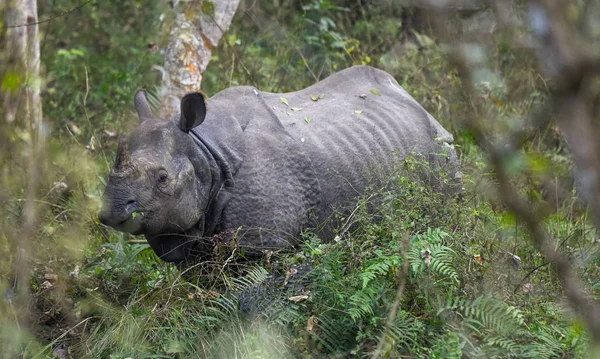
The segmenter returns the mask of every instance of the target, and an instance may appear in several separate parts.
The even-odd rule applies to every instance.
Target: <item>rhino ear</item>
[[[206,115],[207,109],[206,96],[200,92],[195,92],[193,93],[189,93],[184,96],[181,101],[181,112],[178,126],[182,131],[187,132],[193,128],[200,125],[204,120]]]
[[[136,91],[134,98],[134,104],[140,120],[140,123],[143,123],[147,118],[153,118],[152,110],[149,103],[147,99],[146,90],[142,88]]]

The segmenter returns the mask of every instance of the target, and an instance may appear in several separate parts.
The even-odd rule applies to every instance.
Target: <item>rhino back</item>
[[[209,115],[199,132],[228,158],[234,175],[234,185],[226,190],[231,193],[222,213],[219,231],[236,230],[240,225],[248,229],[239,240],[242,244],[262,249],[283,247],[303,229],[317,225],[331,215],[333,209],[363,192],[372,167],[389,168],[393,159],[402,158],[414,151],[426,155],[437,152],[436,136],[451,143],[453,137],[446,131],[387,73],[370,67],[356,66],[338,73],[304,90],[283,94],[261,92],[251,87],[237,87],[224,90],[209,100]],[[322,94],[324,98],[314,101],[310,96]],[[285,97],[289,105],[284,104],[280,97]]]
[[[340,72],[310,87],[300,91],[281,95],[265,93],[268,105],[277,113],[288,135],[292,137],[298,151],[310,160],[314,171],[318,175],[321,191],[319,219],[324,220],[334,207],[362,193],[374,171],[387,170],[399,159],[403,158],[413,151],[427,156],[440,152],[434,138],[452,143],[452,136],[432,117],[386,72],[365,66],[356,66]],[[289,107],[282,103],[280,96],[286,97]],[[314,95],[324,97],[314,102]],[[302,109],[295,112],[291,107]]]
[[[267,105],[263,93],[252,87],[241,86],[224,90],[209,99],[209,114],[205,122],[197,132],[228,158],[233,175],[233,185],[227,188],[221,189],[229,192],[228,201],[223,207],[220,224],[216,231],[236,231],[241,225],[246,229],[238,234],[239,242],[247,247],[256,247],[262,250],[281,248],[296,240],[299,232],[303,229],[312,225],[310,213],[318,206],[319,190],[318,178],[313,171],[309,160],[296,149],[297,145],[284,127],[276,113]]]

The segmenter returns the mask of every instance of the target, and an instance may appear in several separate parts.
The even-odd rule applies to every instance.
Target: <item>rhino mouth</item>
[[[130,233],[135,235],[139,234],[143,234],[143,225],[145,217],[145,212],[136,210],[120,218],[116,219],[112,221],[104,221],[110,223],[104,223],[110,226],[119,231]]]
[[[129,215],[125,218],[119,222],[117,229],[121,231],[126,232],[133,234],[141,234],[143,226],[144,212],[140,211],[134,211]]]

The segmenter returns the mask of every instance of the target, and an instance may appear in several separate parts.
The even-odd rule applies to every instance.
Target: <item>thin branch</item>
[[[524,222],[532,235],[534,243],[556,271],[557,276],[563,287],[568,300],[573,308],[580,316],[590,331],[592,338],[595,342],[600,342],[600,307],[583,289],[583,285],[573,270],[566,256],[556,250],[552,244],[555,242],[536,217],[533,209],[518,195],[518,191],[513,187],[505,167],[505,159],[504,152],[489,142],[476,116],[474,111],[467,111],[464,122],[466,126],[473,134],[477,141],[488,153],[498,182],[497,187],[500,196],[508,209]],[[471,74],[464,58],[457,54],[454,59],[462,79],[463,95],[466,101],[475,106],[472,102],[468,101],[469,98],[476,98],[475,91],[471,84]]]
[[[399,283],[398,286],[394,303],[388,316],[385,328],[379,340],[378,346],[372,356],[372,359],[376,359],[380,357],[388,333],[394,321],[399,310],[407,278],[408,278],[408,256],[410,238],[408,232],[404,236],[402,254],[403,252],[403,260],[400,272],[398,274],[397,278]]]
[[[473,100],[478,98],[473,82],[472,72],[464,53],[460,51],[455,51],[450,54],[461,78],[462,95],[464,102],[470,105],[471,109],[466,111],[462,121],[466,128],[470,130],[479,145],[489,154],[492,167],[496,175],[498,195],[510,211],[525,224],[532,236],[533,242],[554,269],[570,305],[586,325],[590,333],[592,342],[600,343],[600,305],[584,290],[584,286],[573,269],[567,257],[554,246],[555,241],[544,227],[530,204],[522,198],[512,184],[506,167],[507,151],[504,147],[498,147],[490,141],[479,117],[479,113],[483,113]],[[542,9],[538,16],[545,16],[542,29],[536,29],[542,48],[539,54],[540,62],[545,65],[549,71],[548,75],[554,79],[555,85],[550,105],[555,104],[563,118],[563,123],[584,123],[589,126],[591,119],[581,98],[583,79],[586,72],[600,68],[590,62],[593,57],[578,49],[567,41],[574,37],[566,35],[567,26],[561,23],[560,11],[547,1],[540,1],[531,0],[530,4],[538,11]],[[443,38],[446,33],[442,25],[443,13],[440,11],[433,13],[436,18],[433,22],[436,32]],[[564,98],[570,98],[574,100],[566,106]],[[576,147],[581,145],[582,138],[574,142]],[[581,160],[590,161],[585,156],[581,156]],[[600,165],[591,169],[598,171]],[[596,181],[594,190],[599,188]],[[600,190],[593,194],[600,194]]]
[[[516,293],[523,285],[528,278],[534,273],[541,268],[546,266],[550,263],[546,262],[544,263],[539,265],[535,267],[527,273],[519,283],[519,284],[515,286],[514,291],[513,293],[516,294]]]
[[[26,27],[30,26],[37,25],[49,22],[60,17],[62,17],[88,4],[92,2],[94,0],[89,0],[75,7],[65,11],[57,15],[41,21],[38,21],[24,24],[16,25],[6,25],[7,28],[13,28]]]
[[[312,76],[315,81],[315,82],[319,82],[319,80],[317,76],[314,73],[308,64],[308,63],[305,57],[298,46],[295,46],[297,51],[301,57],[305,66],[308,70]]]

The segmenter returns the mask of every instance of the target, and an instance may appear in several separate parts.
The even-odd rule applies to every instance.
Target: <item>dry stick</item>
[[[319,80],[317,76],[314,73],[308,64],[308,63],[305,57],[298,46],[296,45],[295,47],[297,51],[301,57],[305,66],[308,70],[312,76],[315,81],[315,82],[319,82]]]
[[[510,184],[510,177],[505,170],[503,150],[497,148],[487,140],[485,133],[477,118],[477,107],[469,100],[477,97],[476,92],[473,87],[471,74],[465,57],[455,52],[451,55],[462,79],[462,93],[465,102],[471,104],[473,110],[465,112],[464,124],[473,134],[479,145],[489,153],[491,162],[497,177],[499,194],[505,204],[518,218],[522,219],[532,235],[533,242],[556,271],[559,280],[564,288],[567,299],[574,310],[582,319],[590,332],[593,342],[600,343],[600,306],[583,290],[583,286],[573,270],[567,257],[552,247],[553,240],[535,215],[533,209],[518,195],[518,191]],[[600,67],[594,63],[593,57],[588,55],[582,55],[580,59],[574,61],[572,52],[569,57],[568,67],[563,67],[558,82],[562,85],[562,89],[572,93],[577,89],[577,74],[584,74],[592,69],[597,72]],[[439,35],[444,35],[441,26],[441,21],[433,21]],[[560,98],[555,92],[555,99]],[[570,116],[576,116],[581,114],[575,113]]]
[[[48,22],[49,22],[55,19],[66,15],[90,3],[93,0],[89,0],[75,7],[68,10],[66,10],[61,13],[57,15],[41,21],[38,21],[24,24],[16,25],[6,25],[7,28],[15,28],[24,27],[42,24]]]
[[[55,344],[59,342],[61,339],[65,337],[71,332],[78,327],[83,324],[87,324],[87,322],[95,318],[94,316],[90,316],[90,317],[84,319],[74,326],[70,328],[63,333],[47,345],[40,350],[33,358],[34,359],[38,357],[44,353],[49,349]]]
[[[547,70],[549,76],[553,77],[556,88],[554,92],[554,98],[559,116],[559,124],[564,134],[575,163],[579,171],[578,175],[581,183],[581,193],[591,208],[596,226],[600,228],[600,148],[597,140],[599,135],[597,127],[593,123],[593,117],[589,105],[593,100],[586,97],[588,82],[595,75],[600,74],[600,53],[594,49],[590,49],[587,43],[578,43],[576,34],[571,33],[569,25],[564,20],[563,5],[554,1],[542,0],[529,0],[530,11],[542,19],[540,28],[535,32],[537,40],[541,43],[541,47],[538,51],[538,57]]]
[[[406,280],[408,276],[408,259],[407,255],[409,247],[410,238],[408,232],[405,235],[403,242],[403,260],[401,270],[398,274],[397,279],[399,283],[398,286],[394,303],[388,317],[385,328],[381,336],[377,347],[371,359],[376,359],[380,357],[387,335],[392,325],[400,307],[401,300],[403,296]]]
[[[518,290],[522,287],[527,279],[539,269],[549,264],[550,263],[546,262],[542,264],[537,266],[528,272],[519,283],[519,284],[515,286],[513,293],[514,294],[516,294]]]
[[[473,111],[466,111],[465,122],[466,127],[471,130],[478,143],[490,154],[492,164],[498,180],[498,189],[500,196],[505,204],[517,217],[524,221],[532,235],[535,244],[542,254],[555,269],[559,280],[564,288],[566,296],[572,307],[580,316],[588,328],[594,342],[600,342],[600,308],[583,289],[582,285],[573,270],[567,258],[552,246],[553,240],[537,219],[532,209],[524,200],[519,197],[517,192],[510,183],[510,178],[505,169],[502,153],[488,141],[483,130],[477,120],[474,107]],[[470,98],[475,98],[476,94],[471,84],[471,77],[465,59],[459,55],[455,55],[454,59],[462,79],[463,95],[466,101]]]

